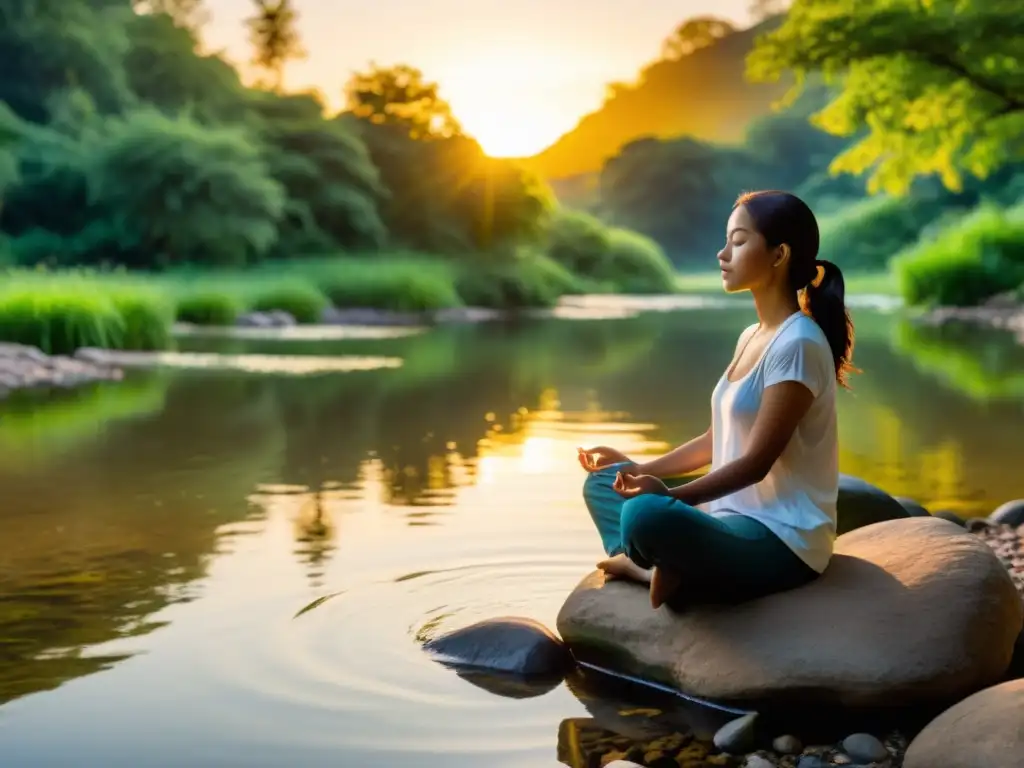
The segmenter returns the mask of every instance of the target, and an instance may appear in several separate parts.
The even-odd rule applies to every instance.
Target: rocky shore
[[[61,355],[47,355],[37,348],[26,345],[0,342],[0,398],[6,397],[12,390],[56,387],[67,388],[98,381],[120,380],[124,373],[114,366]]]
[[[941,326],[956,322],[980,325],[1013,332],[1019,343],[1024,344],[1024,304],[1015,293],[998,295],[977,306],[956,307],[952,306],[937,308],[922,314],[917,318],[920,323],[933,326]]]

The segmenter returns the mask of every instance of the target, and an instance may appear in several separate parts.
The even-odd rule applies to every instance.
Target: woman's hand
[[[622,463],[626,463],[633,467],[637,465],[624,454],[617,450],[606,446],[600,446],[589,449],[578,448],[578,457],[581,465],[586,471],[591,472],[597,471],[611,465]]]
[[[633,474],[627,471],[619,471],[612,488],[624,498],[630,498],[642,494],[671,495],[670,490],[660,478],[651,475]]]

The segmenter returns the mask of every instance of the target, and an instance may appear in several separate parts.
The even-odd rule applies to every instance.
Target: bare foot
[[[651,570],[641,568],[624,554],[618,554],[597,564],[598,568],[604,571],[609,578],[623,578],[647,584],[651,584],[652,574]]]
[[[650,597],[652,608],[657,609],[668,600],[680,585],[682,581],[681,575],[676,572],[668,571],[661,567],[655,567],[650,582]]]

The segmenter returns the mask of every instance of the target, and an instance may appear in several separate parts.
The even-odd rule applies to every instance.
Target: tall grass
[[[102,276],[85,272],[48,273],[33,271],[11,271],[0,280],[0,340],[36,346],[48,354],[69,354],[81,347],[91,346],[120,349],[150,350],[166,348],[170,341],[170,330],[174,315],[174,304],[161,290],[116,274]]]

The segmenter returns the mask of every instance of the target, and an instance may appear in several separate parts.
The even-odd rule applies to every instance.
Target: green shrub
[[[176,319],[181,322],[207,326],[232,326],[245,309],[244,304],[240,297],[234,293],[223,290],[211,289],[193,291],[181,294],[176,303]]]
[[[1007,210],[984,206],[929,238],[925,238],[893,259],[892,266],[900,285],[900,291],[906,303],[912,305],[974,305],[1000,292],[1016,289],[1024,280],[1024,205]]]
[[[666,293],[675,291],[676,276],[675,270],[661,248],[654,240],[634,231],[618,228],[609,229],[607,258],[600,272],[596,277],[613,281],[620,292],[633,293]]]
[[[459,276],[456,286],[460,297],[466,305],[497,309],[542,308],[554,306],[563,294],[578,292],[578,279],[563,266],[544,255],[530,253],[522,255],[507,263],[491,265],[466,265]]]
[[[553,219],[548,233],[547,254],[551,259],[582,279],[588,288],[629,293],[649,293],[670,292],[674,290],[676,281],[674,268],[662,249],[653,239],[628,229],[608,227],[591,215],[577,211],[561,210]]]
[[[334,306],[341,308],[371,308],[403,312],[426,312],[460,306],[462,302],[454,284],[454,268],[451,264],[437,260],[413,259],[383,260],[379,259],[340,259],[317,276],[317,282]]]
[[[873,270],[884,267],[895,254],[912,245],[931,229],[940,228],[950,221],[948,217],[957,215],[956,209],[951,210],[939,202],[928,198],[916,199],[899,199],[886,196],[865,198],[823,218],[821,222],[821,257],[833,261],[846,271]]]
[[[589,277],[601,272],[609,249],[609,231],[601,221],[587,213],[565,209],[561,209],[553,216],[548,233],[547,255],[556,262],[564,266],[573,273]]]
[[[250,309],[262,312],[278,310],[290,313],[299,324],[314,324],[320,322],[323,313],[329,305],[329,301],[322,291],[309,282],[294,279],[281,281],[276,284],[270,282],[253,289]]]

